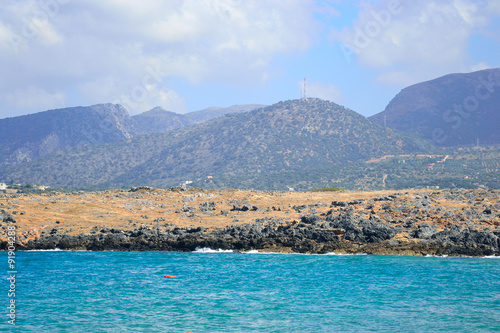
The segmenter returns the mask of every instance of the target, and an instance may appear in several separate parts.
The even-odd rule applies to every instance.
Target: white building
[[[0,183],[0,190],[6,190],[7,189],[7,185],[4,183]]]

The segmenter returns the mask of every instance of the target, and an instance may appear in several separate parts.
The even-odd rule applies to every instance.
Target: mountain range
[[[210,108],[184,114],[180,114],[168,111],[158,107],[146,112],[131,117],[121,105],[111,104],[100,104],[87,107],[75,107],[52,110],[18,117],[0,119],[0,165],[12,165],[30,161],[42,156],[69,148],[77,146],[119,142],[137,135],[166,131],[179,128],[214,118],[229,113],[236,113],[249,111],[262,106],[257,104],[253,105],[239,105],[223,108]]]
[[[482,160],[475,161],[476,152],[469,151],[463,156],[452,156],[464,147],[479,143],[493,145],[499,144],[500,69],[493,69],[466,74],[452,74],[405,88],[391,101],[383,112],[368,118],[340,105],[315,98],[284,101],[268,106],[256,105],[237,105],[227,108],[210,108],[185,114],[170,112],[159,107],[131,117],[121,105],[108,104],[52,110],[19,117],[0,119],[0,182],[44,184],[54,187],[101,188],[147,185],[162,187],[188,183],[201,187],[216,188],[226,187],[272,189],[281,189],[291,186],[303,188],[320,185],[332,185],[360,189],[413,186],[417,183],[474,186],[489,178],[491,184],[500,184],[496,171],[500,166],[500,154],[495,150],[479,155]],[[464,157],[469,163],[460,162]]]
[[[69,186],[102,187],[147,184],[157,186],[175,185],[181,182],[200,178],[213,177],[218,179],[229,176],[235,178],[312,169],[369,159],[390,154],[425,153],[432,151],[432,146],[421,139],[375,124],[353,111],[334,103],[316,99],[303,99],[283,102],[249,112],[229,114],[196,124],[169,131],[135,136],[119,142],[78,146],[5,169],[0,175],[3,178],[23,179],[32,183],[42,183],[57,186]]]

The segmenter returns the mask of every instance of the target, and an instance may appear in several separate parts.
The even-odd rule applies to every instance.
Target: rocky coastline
[[[199,248],[207,248],[240,251],[256,250],[260,252],[305,253],[372,254],[472,256],[500,256],[500,191],[455,189],[414,193],[399,192],[367,199],[333,200],[327,203],[319,202],[290,206],[287,213],[297,218],[286,218],[274,216],[273,212],[284,209],[279,207],[260,208],[252,203],[240,205],[234,203],[230,209],[217,211],[217,202],[205,200],[196,207],[183,209],[176,214],[204,214],[210,216],[245,216],[248,220],[253,214],[260,213],[259,217],[248,223],[234,222],[223,227],[191,226],[180,226],[167,220],[156,219],[154,223],[127,228],[94,226],[86,233],[72,234],[56,226],[35,237],[19,237],[17,250],[51,249],[105,251],[194,251]],[[2,208],[0,215],[3,229],[7,224],[16,225],[16,215]],[[0,247],[3,251],[8,248],[7,240],[2,239]]]

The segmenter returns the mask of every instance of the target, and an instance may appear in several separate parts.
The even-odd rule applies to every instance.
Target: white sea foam
[[[226,250],[220,249],[216,250],[206,247],[200,248],[202,247],[197,247],[193,253],[233,253],[233,250]]]
[[[500,259],[500,256],[492,255],[488,256],[484,256],[483,258],[492,259]]]
[[[264,254],[285,255],[290,255],[311,256],[326,256],[324,255],[333,256],[364,256],[368,255],[367,253],[363,253],[345,254],[330,252],[322,254],[316,253],[309,253],[289,252],[286,253],[282,252],[260,252],[257,250],[251,250],[243,253],[252,254]]]
[[[55,248],[57,249],[39,249],[25,250],[21,250],[19,251],[34,252],[93,252],[95,251],[87,250],[70,250]],[[100,252],[98,251],[97,251],[95,252]]]
[[[295,253],[289,253],[275,252],[271,252],[265,251],[261,252],[258,250],[248,250],[250,251],[242,252],[240,253],[248,254],[252,254],[269,255],[282,255],[293,254],[297,254]]]
[[[324,254],[324,255],[339,256],[365,256],[369,254],[365,253],[360,253],[348,254],[342,253],[329,252]]]
[[[447,255],[432,255],[429,254],[425,255],[425,257],[430,258],[446,258],[449,256]]]

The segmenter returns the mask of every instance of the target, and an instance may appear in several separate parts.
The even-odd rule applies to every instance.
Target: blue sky
[[[389,0],[367,1],[317,0],[105,0],[4,0],[0,14],[0,61],[2,65],[0,80],[0,119],[57,108],[104,103],[121,103],[133,115],[160,105],[167,110],[183,113],[213,106],[225,107],[237,104],[269,104],[302,97],[302,79],[307,78],[307,95],[330,100],[368,116],[382,111],[391,99],[404,87],[450,73],[467,72],[488,68],[500,67],[500,0]]]

